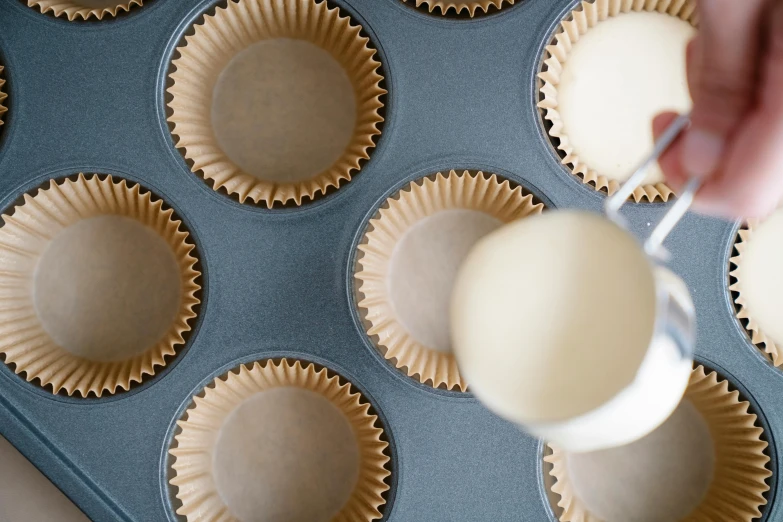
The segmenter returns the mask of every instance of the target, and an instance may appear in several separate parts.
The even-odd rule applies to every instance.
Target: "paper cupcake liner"
[[[101,179],[98,175],[86,176],[80,173],[76,180],[50,181],[49,185],[33,196],[25,194],[23,203],[14,207],[12,213],[2,215],[4,224],[0,230],[0,352],[17,374],[23,374],[28,382],[38,380],[43,387],[51,385],[55,393],[79,394],[85,398],[90,392],[96,396],[115,393],[118,388],[126,390],[145,375],[153,375],[157,368],[165,365],[167,356],[175,354],[175,347],[184,343],[183,334],[192,328],[187,322],[196,316],[194,308],[200,301],[195,294],[201,288],[196,280],[200,274],[195,268],[196,260],[191,253],[195,246],[188,242],[188,233],[182,230],[171,209],[163,210],[161,200],[154,201],[150,192],[143,192],[138,184],[128,185],[124,179],[117,182],[110,176]],[[34,277],[38,261],[58,233],[82,220],[103,215],[117,215],[133,219],[153,229],[168,243],[176,259],[181,276],[181,296],[178,314],[167,332],[155,345],[137,356],[121,361],[94,361],[75,355],[58,345],[45,330],[36,312],[33,295]]]
[[[549,137],[558,140],[557,148],[565,155],[560,162],[565,165],[586,184],[593,184],[596,190],[604,190],[610,195],[617,191],[621,184],[619,180],[611,179],[593,169],[582,160],[574,150],[565,132],[559,111],[558,88],[565,62],[573,46],[587,31],[608,18],[632,11],[655,11],[677,17],[694,25],[698,25],[698,16],[696,0],[595,0],[581,2],[561,23],[552,43],[546,47],[542,70],[538,76],[542,83],[540,91],[544,98],[537,105],[545,111],[544,118],[552,125],[548,131]],[[635,202],[660,200],[667,201],[674,193],[666,183],[644,184],[636,189],[632,195]]]
[[[434,388],[443,386],[464,391],[468,385],[460,374],[453,354],[440,352],[424,345],[413,337],[399,320],[394,311],[387,282],[391,260],[395,247],[414,224],[441,211],[452,209],[465,209],[481,211],[505,223],[543,211],[544,205],[535,201],[532,195],[523,193],[521,186],[512,187],[507,180],[501,182],[495,174],[487,176],[482,172],[472,173],[465,171],[458,175],[453,169],[445,176],[441,173],[413,182],[387,201],[377,216],[370,220],[367,233],[358,248],[364,255],[358,259],[355,277],[358,283],[358,292],[363,295],[358,304],[368,323],[368,335],[377,337],[377,342],[385,358],[423,383],[431,381]]]
[[[470,17],[474,17],[477,11],[487,13],[493,7],[499,10],[506,5],[513,5],[516,0],[401,0],[404,2],[414,2],[416,7],[425,6],[429,13],[433,13],[437,8],[441,15],[447,15],[452,9],[456,15],[461,15],[463,11],[467,11]]]
[[[747,301],[742,294],[742,283],[740,279],[739,269],[743,254],[755,228],[760,224],[760,220],[750,220],[739,229],[734,247],[738,253],[730,258],[730,266],[734,266],[729,273],[733,281],[729,288],[734,294],[734,299],[736,315],[748,333],[751,341],[761,352],[766,354],[775,366],[783,366],[783,353],[773,340],[765,334],[749,310]]]
[[[714,443],[715,463],[712,481],[700,504],[683,520],[689,522],[725,521],[738,522],[749,522],[761,516],[760,508],[768,502],[764,496],[770,486],[765,482],[773,473],[767,468],[770,458],[764,453],[768,445],[762,438],[763,428],[756,425],[757,416],[749,411],[749,402],[740,400],[739,391],[729,389],[729,382],[719,378],[716,372],[706,373],[704,367],[697,365],[692,373],[685,396],[704,418]],[[601,522],[576,495],[568,474],[565,452],[550,444],[551,454],[543,459],[552,466],[550,473],[555,481],[551,488],[560,498],[558,505],[563,511],[559,519],[563,522]]]
[[[4,124],[3,118],[3,114],[7,112],[8,108],[4,106],[4,101],[7,97],[7,95],[4,91],[3,88],[6,82],[2,75],[4,67],[0,65],[0,126]]]
[[[331,520],[349,522],[371,521],[381,518],[380,508],[385,502],[382,495],[390,488],[384,481],[391,473],[386,467],[390,458],[383,453],[389,444],[381,439],[383,430],[376,426],[377,416],[369,412],[370,406],[359,393],[352,393],[350,383],[341,384],[338,376],[330,376],[326,369],[317,370],[311,362],[304,367],[301,362],[284,359],[278,363],[268,360],[254,363],[250,368],[242,364],[237,373],[229,372],[225,378],[218,378],[200,394],[193,398],[193,405],[187,410],[185,419],[177,422],[182,431],[175,436],[176,446],[169,451],[176,459],[172,466],[174,474],[170,481],[178,490],[177,497],[183,504],[176,512],[186,517],[188,521],[234,521],[219,493],[213,477],[213,461],[214,449],[220,429],[229,414],[245,400],[258,393],[278,387],[298,387],[316,392],[327,399],[343,413],[353,428],[360,450],[360,469],[357,484],[350,497],[339,513]]]
[[[66,17],[70,22],[80,18],[83,20],[87,20],[93,17],[98,20],[102,20],[105,17],[115,17],[118,13],[123,11],[128,12],[132,6],[141,6],[144,0],[127,0],[111,6],[103,7],[91,7],[83,5],[77,0],[72,1],[64,0],[27,0],[27,5],[34,8],[37,7],[44,14],[51,12],[56,17]]]
[[[192,161],[192,171],[211,181],[215,190],[223,189],[243,202],[248,198],[271,208],[275,203],[284,204],[292,201],[297,205],[347,181],[360,169],[360,161],[369,159],[369,150],[374,147],[373,137],[380,134],[379,125],[383,120],[379,112],[383,105],[380,98],[386,91],[379,85],[383,78],[378,72],[381,63],[374,58],[376,51],[369,47],[369,38],[362,36],[360,26],[352,25],[349,17],[341,16],[338,8],[329,8],[327,3],[314,0],[295,0],[284,2],[273,0],[239,0],[216,10],[213,16],[205,15],[203,24],[194,26],[195,34],[186,38],[186,44],[177,48],[180,57],[172,61],[177,70],[169,75],[174,84],[166,90],[173,97],[168,105],[172,112],[168,120],[174,125],[173,132],[177,147],[183,149],[185,158]],[[220,73],[239,52],[256,42],[276,38],[290,38],[308,41],[329,52],[344,69],[353,87],[357,105],[357,117],[352,138],[342,155],[332,166],[309,180],[298,182],[274,182],[262,180],[245,172],[227,157],[214,136],[211,123],[212,92]]]

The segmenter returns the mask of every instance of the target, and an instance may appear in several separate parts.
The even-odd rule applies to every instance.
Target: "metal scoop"
[[[654,279],[656,303],[653,334],[646,354],[631,385],[609,402],[586,414],[560,422],[527,426],[528,430],[541,437],[555,442],[569,451],[591,451],[629,443],[647,434],[663,422],[679,403],[686,388],[691,371],[696,338],[695,310],[687,287],[681,278],[662,265],[670,256],[663,246],[664,240],[687,212],[700,185],[699,180],[691,179],[682,192],[643,244]],[[637,187],[641,185],[649,168],[690,124],[688,115],[678,117],[659,138],[652,152],[615,194],[606,199],[605,216],[616,225],[627,231],[626,220],[618,213]]]
[[[622,185],[618,191],[607,199],[604,207],[606,216],[620,227],[627,228],[627,223],[619,212],[622,207],[637,188],[642,185],[648,168],[657,161],[683,131],[689,127],[691,122],[689,115],[681,115],[663,132],[657,141],[652,152],[638,167],[628,180]],[[669,254],[663,246],[664,240],[689,209],[701,184],[701,180],[692,177],[686,184],[675,202],[655,228],[644,244],[644,250],[649,256],[664,261],[668,260]]]

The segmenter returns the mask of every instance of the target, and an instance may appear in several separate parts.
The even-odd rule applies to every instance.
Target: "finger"
[[[697,197],[697,209],[713,214],[731,218],[763,217],[777,208],[783,196],[783,120],[783,63],[783,2],[777,1],[769,15],[763,54],[760,82],[760,101],[730,145],[727,163],[721,176],[710,179]]]
[[[726,175],[711,177],[698,193],[694,206],[696,210],[708,214],[731,219],[763,218],[777,208],[783,194],[783,149],[776,147],[774,143],[783,143],[783,126],[760,113],[754,113],[732,143],[729,150],[729,160],[725,165]],[[764,141],[757,139],[761,135],[766,136]]]
[[[697,61],[699,53],[699,48],[698,36],[695,36],[688,44],[686,48],[686,69],[689,92],[694,93],[698,82],[696,77],[698,72],[698,63]]]
[[[687,176],[682,167],[682,139],[680,136],[662,155],[658,162],[664,174],[667,184],[674,189],[677,190],[685,184]],[[698,70],[696,63],[696,58],[698,51],[698,37],[694,37],[688,44],[686,48],[686,65],[687,77],[690,91],[693,92],[696,82],[695,77]],[[654,138],[656,142],[662,133],[670,126],[679,115],[674,112],[665,112],[656,116],[652,122]]]
[[[682,186],[686,180],[686,176],[682,168],[680,158],[682,143],[682,139],[678,138],[664,153],[659,159],[658,163],[662,170],[668,184],[676,190]],[[652,123],[654,139],[657,141],[662,133],[671,125],[678,116],[676,112],[666,112],[656,116]]]
[[[701,0],[699,4],[700,14],[700,32],[694,58],[693,85],[692,95],[694,102],[692,114],[693,125],[686,134],[682,154],[683,165],[690,175],[704,177],[715,171],[724,152],[726,142],[754,103],[762,16],[765,0]]]
[[[762,104],[775,115],[783,114],[783,96],[781,96],[781,87],[783,83],[783,0],[779,0],[773,3],[773,9],[769,16],[769,27],[765,44],[764,63],[762,74]]]

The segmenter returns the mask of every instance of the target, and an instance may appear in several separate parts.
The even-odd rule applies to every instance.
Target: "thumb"
[[[700,32],[691,62],[689,74],[694,104],[692,112],[692,127],[685,135],[682,148],[682,165],[689,176],[703,177],[708,176],[718,169],[727,142],[754,102],[755,88],[758,74],[762,16],[766,0],[699,0]]]

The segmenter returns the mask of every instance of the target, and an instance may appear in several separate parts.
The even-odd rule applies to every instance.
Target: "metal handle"
[[[663,132],[655,144],[652,153],[646,158],[641,163],[628,180],[611,196],[605,201],[605,215],[619,226],[626,228],[626,222],[619,211],[634,192],[643,182],[648,168],[657,161],[676,139],[690,124],[690,115],[681,115]],[[700,179],[693,178],[688,181],[675,202],[654,229],[644,244],[645,253],[653,257],[665,259],[668,254],[661,244],[685,214],[691,205],[695,195],[701,184]]]

